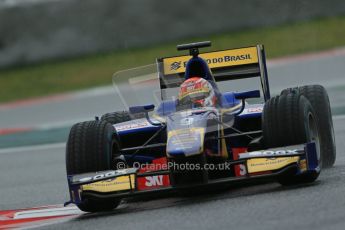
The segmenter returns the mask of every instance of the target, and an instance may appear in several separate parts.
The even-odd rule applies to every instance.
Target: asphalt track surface
[[[322,171],[321,175],[316,183],[292,187],[283,187],[275,183],[235,187],[215,193],[193,197],[181,197],[175,196],[155,199],[144,202],[140,201],[124,203],[117,209],[109,213],[93,214],[84,214],[69,221],[42,227],[42,229],[158,229],[166,228],[171,229],[307,229],[345,229],[345,141],[345,116],[337,116],[334,121],[337,149],[337,161],[333,168]],[[65,167],[65,148],[63,143],[45,146],[0,150],[0,210],[39,206],[53,204],[60,204],[68,200]],[[324,84],[329,88],[345,85],[344,73],[345,69],[345,56],[330,56],[278,65],[270,69],[271,81],[274,89],[310,83]],[[26,121],[18,114],[0,125],[12,125],[21,122],[23,126],[27,122],[35,122],[39,124],[46,122],[63,122],[59,117],[52,114],[57,111],[68,114],[62,119],[76,119],[84,111],[94,112],[109,111],[109,105],[100,105],[96,97],[81,98],[77,108],[77,98],[71,101],[57,102],[59,110],[53,110],[54,104],[43,105],[31,106],[9,110],[13,115],[24,111],[30,121]],[[344,93],[330,94],[332,102],[344,103]],[[42,111],[45,119],[41,120],[30,116],[38,116]],[[277,80],[272,76],[280,76]],[[1,123],[4,118],[2,111]],[[67,110],[74,108],[72,112]]]

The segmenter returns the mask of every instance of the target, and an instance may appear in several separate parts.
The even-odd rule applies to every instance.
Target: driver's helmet
[[[194,107],[215,107],[217,102],[217,98],[214,90],[211,84],[206,80],[202,78],[198,77],[192,77],[183,82],[181,86],[180,87],[179,96],[178,94],[179,103],[183,105],[191,104]]]

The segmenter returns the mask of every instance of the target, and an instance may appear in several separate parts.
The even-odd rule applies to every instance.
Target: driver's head
[[[211,84],[206,80],[202,78],[198,77],[191,77],[182,83],[179,93],[178,97],[180,105],[181,104],[192,104],[193,106],[200,107],[213,107],[216,105],[217,99],[213,88]]]

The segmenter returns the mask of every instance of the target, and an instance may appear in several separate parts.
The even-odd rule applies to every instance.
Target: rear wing
[[[265,53],[263,45],[254,46],[227,50],[223,50],[204,53],[200,53],[199,56],[206,60],[213,74],[213,76],[216,82],[256,77],[260,77],[261,83],[265,101],[270,98],[270,93],[267,72]],[[179,87],[184,80],[185,69],[187,61],[193,56],[187,55],[181,56],[158,58],[157,60],[161,90],[163,89]]]

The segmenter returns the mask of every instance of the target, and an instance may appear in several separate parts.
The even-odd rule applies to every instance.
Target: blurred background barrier
[[[102,0],[98,1],[92,0],[0,0],[0,68],[17,65],[39,62],[47,60],[74,57],[88,54],[104,52],[125,48],[139,47],[189,37],[201,36],[224,31],[234,31],[246,28],[277,25],[291,22],[308,20],[314,18],[341,15],[345,15],[345,0],[245,0],[241,1],[235,0],[176,0],[172,1],[152,0]]]

